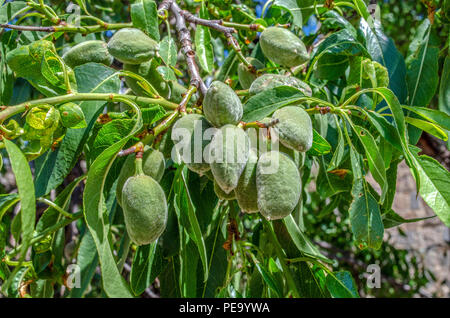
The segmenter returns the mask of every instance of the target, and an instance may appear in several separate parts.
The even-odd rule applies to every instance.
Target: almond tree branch
[[[176,3],[172,0],[165,0],[159,5],[158,11],[161,12],[170,10],[173,15],[175,16],[176,20],[175,26],[177,31],[179,40],[181,44],[181,48],[186,58],[190,80],[190,85],[196,87],[204,97],[206,93],[207,89],[200,75],[199,69],[196,63],[195,58],[195,51],[193,50],[191,37],[190,32],[187,28],[185,19],[181,12],[182,11]]]

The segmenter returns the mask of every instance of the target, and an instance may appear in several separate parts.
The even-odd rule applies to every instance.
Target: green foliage
[[[71,21],[64,8],[49,1],[8,2],[0,7],[0,24],[9,24],[0,31],[0,210],[0,269],[1,293],[8,297],[139,297],[151,290],[163,297],[303,297],[416,296],[433,275],[422,268],[415,252],[394,248],[385,238],[400,225],[430,218],[405,219],[401,210],[393,211],[398,166],[404,159],[415,180],[418,193],[444,224],[450,226],[450,171],[415,147],[423,132],[448,142],[450,119],[448,37],[448,1],[421,2],[395,1],[379,6],[373,17],[365,1],[304,1],[276,0],[267,3],[261,18],[256,17],[256,2],[186,1],[159,11],[160,1],[104,1],[76,1],[83,13],[78,24]],[[368,264],[378,264],[384,277],[381,289],[371,290],[362,278]],[[80,272],[79,286],[71,289],[67,279],[73,263]],[[304,27],[312,15],[319,21],[314,32],[308,33]],[[10,172],[15,176],[15,185],[3,184]],[[410,290],[400,289],[397,281],[406,282]],[[371,174],[378,190],[368,181]],[[65,237],[70,224],[72,236]],[[41,204],[48,206],[41,214]]]

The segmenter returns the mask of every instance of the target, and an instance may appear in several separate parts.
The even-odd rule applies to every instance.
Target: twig
[[[35,26],[26,26],[7,24],[0,24],[0,28],[4,28],[13,29],[21,31],[31,31],[50,32],[55,32],[55,27],[51,26],[47,27]]]
[[[186,111],[186,107],[193,95],[194,94],[196,93],[197,89],[195,86],[190,86],[187,91],[183,94],[183,98],[179,105],[178,110],[179,108],[180,113],[185,113]]]
[[[187,65],[190,78],[190,85],[195,87],[199,90],[202,95],[206,94],[207,89],[200,75],[198,67],[195,60],[195,52],[192,47],[192,42],[190,33],[187,28],[186,23],[184,17],[181,13],[182,10],[179,7],[173,0],[164,0],[159,6],[158,10],[163,17],[168,18],[161,12],[165,11],[170,10],[175,17],[176,21],[175,26],[178,33],[179,40],[181,44],[181,48],[186,57]]]

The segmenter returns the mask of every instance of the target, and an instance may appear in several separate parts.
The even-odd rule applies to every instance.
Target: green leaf
[[[399,134],[395,126],[392,124],[384,117],[377,112],[368,110],[361,108],[361,111],[365,113],[370,123],[375,127],[382,137],[398,150],[402,152],[402,145],[399,136]]]
[[[383,158],[380,153],[377,145],[374,139],[370,133],[365,128],[355,125],[351,125],[355,131],[365,150],[367,161],[368,159],[369,168],[374,178],[380,186],[382,190],[382,193],[380,203],[383,204],[388,188],[388,184],[386,179],[386,175],[385,166]]]
[[[2,291],[5,287],[4,291],[5,293],[7,289],[7,294],[9,298],[19,298],[20,296],[20,292],[19,290],[21,285],[25,278],[29,274],[31,267],[27,266],[17,266],[15,271],[12,273],[7,282],[7,283],[10,282],[7,287],[4,283],[2,286]]]
[[[80,246],[78,251],[77,260],[77,265],[80,269],[80,284],[79,288],[73,288],[70,293],[68,297],[75,298],[81,298],[88,287],[90,282],[95,274],[96,269],[98,265],[98,255],[94,239],[89,231],[86,231],[81,240]]]
[[[362,0],[353,0],[353,2],[359,15],[366,20],[367,20],[370,18],[370,14],[366,5],[364,1]]]
[[[431,122],[425,121],[424,120],[410,117],[405,117],[405,121],[410,124],[420,129],[425,131],[434,136],[445,141],[449,140],[448,139],[447,134],[443,129],[443,128],[436,124]]]
[[[199,267],[199,255],[197,251],[196,243],[184,232],[182,237],[183,245],[181,246],[180,255],[180,267],[181,271],[180,276],[180,285],[182,296],[186,298],[191,298],[196,296],[197,288],[197,274]],[[202,277],[201,272],[199,276]]]
[[[449,55],[447,55],[444,63],[441,78],[441,80],[439,92],[439,109],[449,115],[450,115],[450,59]]]
[[[234,50],[229,53],[220,69],[219,73],[217,76],[217,80],[222,81],[224,81],[236,72],[238,65],[240,61],[235,51]]]
[[[21,208],[20,212],[21,216],[21,223],[22,245],[20,252],[19,264],[23,262],[25,258],[34,232],[36,216],[36,207],[35,190],[33,182],[33,177],[28,162],[20,149],[12,142],[4,138],[3,141],[7,150],[11,165],[15,178],[21,204]],[[9,287],[15,274],[16,274],[20,267],[18,265],[14,270],[9,279],[3,284],[2,289],[5,292]]]
[[[184,188],[188,205],[188,215],[189,221],[192,231],[191,239],[193,239],[197,246],[202,263],[204,271],[204,281],[207,281],[209,272],[206,248],[205,244],[200,227],[196,214],[195,209],[186,180],[186,173],[187,168],[183,167],[181,174],[181,178]]]
[[[253,257],[255,265],[258,271],[261,275],[264,281],[269,287],[276,295],[276,297],[282,297],[282,293],[281,289],[277,283],[276,279],[273,276],[262,264]]]
[[[227,219],[226,217],[228,210],[222,207],[222,210],[217,218],[217,222],[210,221],[212,230],[209,236],[206,238],[205,243],[208,255],[209,273],[207,282],[203,284],[199,283],[199,286],[203,289],[197,294],[203,298],[209,298],[214,297],[218,288],[223,286],[223,283],[226,276],[227,266],[227,251],[222,247],[226,240],[226,234],[222,230],[223,226]],[[201,281],[201,276],[197,279]]]
[[[41,73],[51,84],[56,86],[67,90],[64,80],[64,70],[65,68],[57,54],[51,51],[44,51],[44,57],[41,64]],[[66,70],[68,68],[66,65]]]
[[[287,10],[292,16],[294,25],[301,28],[303,25],[303,21],[307,21],[309,17],[314,11],[314,2],[316,1],[310,0],[275,0],[272,5],[272,7],[277,8],[277,7],[283,9]]]
[[[294,243],[298,250],[307,255],[311,257],[319,259],[326,262],[332,262],[327,257],[323,256],[317,248],[309,239],[300,229],[296,223],[292,215],[289,215],[283,219],[284,224]]]
[[[389,75],[387,69],[376,61],[372,61],[370,58],[366,58],[357,56],[350,59],[350,70],[349,75],[347,81],[347,85],[357,85],[361,88],[368,88],[387,87],[389,84]],[[380,97],[375,99],[376,104],[380,102],[381,98]]]
[[[129,134],[133,128],[135,124],[135,120],[129,119],[117,119],[111,121],[101,127],[95,139],[91,150],[89,151],[88,156],[92,162],[96,158],[105,150],[112,145],[121,140]],[[138,141],[136,138],[136,142]]]
[[[14,205],[20,200],[19,195],[16,193],[12,193],[8,194],[1,194],[0,197],[0,221],[1,221],[5,213]]]
[[[16,1],[12,2],[9,2],[1,6],[0,7],[0,24],[5,24],[13,20],[18,11],[26,7],[27,7],[27,5],[25,1]]]
[[[132,297],[129,288],[118,270],[111,248],[111,243],[110,223],[105,204],[105,200],[103,192],[107,175],[118,153],[125,145],[128,141],[142,126],[142,119],[139,107],[135,105],[134,109],[138,114],[135,126],[127,137],[109,147],[99,155],[90,168],[87,178],[83,198],[83,209],[86,222],[94,240],[98,252],[102,275],[102,282],[105,293],[110,297]]]
[[[212,73],[214,66],[214,51],[213,46],[211,40],[211,36],[209,28],[198,24],[195,33],[195,43],[196,51],[200,65],[204,71],[208,73]],[[209,14],[206,6],[203,0],[199,14],[201,19],[209,19]]]
[[[434,216],[417,218],[407,219],[405,219],[396,213],[394,210],[390,209],[389,211],[382,215],[383,222],[385,230],[386,229],[390,228],[406,223],[412,223],[432,218],[436,217]]]
[[[327,141],[327,140],[320,135],[314,128],[313,131],[313,142],[312,147],[306,153],[312,156],[321,156],[326,154],[330,152],[331,150],[331,146]]]
[[[430,157],[425,155],[419,156],[414,153],[416,167],[418,171],[421,181],[419,189],[419,193],[423,199],[442,221],[446,226],[450,226],[450,172],[440,165],[437,161]]]
[[[180,272],[179,257],[170,257],[168,260],[168,264],[163,271],[159,277],[161,289],[160,287],[160,296],[163,298],[180,298],[181,296],[179,285],[179,270]]]
[[[163,66],[163,65],[157,67],[157,70],[161,75],[165,81],[176,81],[177,79],[175,74],[172,68],[167,66]]]
[[[339,124],[339,122],[336,116],[334,116],[338,133],[338,142],[335,150],[334,150],[332,158],[328,166],[327,171],[331,171],[338,168],[342,162],[344,156],[345,146],[345,142],[342,130]]]
[[[345,74],[345,70],[347,69],[349,61],[349,57],[344,55],[336,55],[328,53],[324,53],[315,65],[315,77],[325,80],[336,80]]]
[[[163,259],[161,248],[157,242],[154,243],[138,247],[135,253],[131,269],[130,280],[130,286],[133,293],[137,296],[143,293],[153,282],[162,271],[167,263],[167,260]]]
[[[395,94],[391,90],[387,88],[375,88],[371,89],[365,89],[355,94],[352,98],[358,96],[367,92],[375,92],[381,96],[387,104],[393,116],[395,124],[395,133],[398,137],[405,159],[411,169],[416,180],[417,188],[419,188],[420,181],[417,169],[413,163],[414,159],[412,154],[408,146],[408,140],[404,113],[399,101]],[[385,128],[390,126],[380,126],[376,128]],[[396,146],[395,142],[391,145]],[[392,140],[386,139],[390,142]],[[386,133],[389,131],[383,131]],[[371,117],[374,119],[375,117]]]
[[[432,27],[429,20],[425,19],[416,32],[415,38],[410,44],[408,57],[406,60],[407,71],[406,78],[408,89],[409,101],[408,105],[421,106],[427,106],[434,95],[438,86],[439,76],[438,71],[438,64],[439,46],[434,44],[432,40]]]
[[[355,56],[358,55],[368,56],[369,53],[365,47],[361,43],[357,42],[352,32],[346,29],[344,29],[333,33],[329,36],[318,46],[317,50],[313,57],[318,59],[326,53],[329,53],[335,55]]]
[[[450,130],[450,116],[446,113],[442,111],[437,110],[424,107],[412,106],[408,106],[402,105],[403,108],[418,115],[428,121],[436,124],[447,130]]]
[[[356,30],[353,25],[342,16],[340,14],[333,10],[329,10],[322,15],[325,19],[323,22],[324,25],[330,25],[331,28],[337,28],[337,27],[341,28],[346,29],[350,32],[356,36]]]
[[[393,91],[400,102],[404,103],[407,97],[406,74],[406,69],[405,62],[402,55],[396,48],[394,43],[391,38],[387,37],[382,30],[380,22],[378,20],[374,20],[369,24],[365,19],[361,19],[359,28],[363,35],[366,48],[373,60],[386,67],[389,73],[389,88]]]
[[[166,116],[167,112],[166,113],[165,109],[158,105],[157,105],[147,108],[141,109],[142,113],[143,121],[144,124],[151,125],[162,119]]]
[[[32,283],[30,286],[30,293],[32,298],[53,298],[54,294],[53,282],[50,280],[38,279],[37,281]]]
[[[175,42],[171,37],[167,36],[165,36],[160,43],[160,48],[159,53],[161,57],[167,66],[174,66],[177,62],[177,48]]]
[[[312,66],[316,67],[316,65],[321,58],[326,57],[325,61],[329,60],[330,63],[343,62],[347,63],[349,59],[343,59],[341,58],[352,57],[359,55],[366,56],[370,56],[365,47],[358,42],[355,37],[351,30],[344,29],[333,33],[324,40],[318,47],[311,59],[312,60],[311,65],[308,71],[308,75],[312,71],[313,67]],[[342,60],[334,60],[329,56],[339,56]],[[339,72],[339,69],[334,71],[335,73]],[[325,74],[328,69],[328,68],[324,70]]]
[[[153,0],[138,0],[131,5],[131,17],[134,27],[139,28],[156,41],[160,41],[159,24],[157,10],[157,3]]]
[[[379,206],[377,201],[368,190],[364,179],[356,179],[352,191],[353,200],[349,209],[350,221],[355,242],[360,249],[370,248],[379,249],[381,246],[383,238],[384,229]]]
[[[299,290],[300,296],[303,298],[328,298],[331,296],[321,282],[321,276],[324,275],[324,271],[316,266],[308,264],[308,262],[299,262],[298,266],[291,265],[290,267],[294,272],[294,279]]]
[[[333,298],[359,298],[358,290],[352,276],[350,272],[346,271],[340,271],[335,273],[328,273],[326,280],[326,286],[330,293]]]
[[[280,86],[269,90],[264,91],[251,97],[244,106],[243,121],[250,122],[260,120],[270,115],[279,108],[308,98],[303,92],[296,88],[288,86]]]
[[[37,196],[44,196],[61,184],[65,178],[75,165],[89,136],[91,130],[106,102],[102,101],[84,101],[79,104],[83,111],[88,126],[83,129],[68,129],[60,145],[56,151],[48,151],[46,155],[40,157],[35,161],[36,165],[36,175],[35,186]],[[77,83],[79,93],[115,93],[119,91],[120,87],[120,80],[113,69],[97,63],[88,63],[75,68],[75,74],[77,79]]]
[[[128,286],[119,272],[112,253],[109,233],[110,229],[109,221],[107,215],[105,218],[106,210],[104,205],[103,188],[107,173],[116,155],[129,139],[125,138],[107,149],[94,161],[89,171],[83,198],[84,213],[86,221],[95,243],[98,253],[101,267],[103,287],[106,294],[110,297],[131,297]]]
[[[21,205],[21,225],[22,223],[21,231],[24,248],[29,246],[27,246],[33,235],[35,225],[36,213],[35,192],[32,174],[28,163],[20,149],[12,142],[4,138],[4,142],[15,178]]]

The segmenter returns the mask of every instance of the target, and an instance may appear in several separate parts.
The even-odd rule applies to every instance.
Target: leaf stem
[[[13,106],[4,106],[4,110],[0,112],[0,123],[4,122],[5,120],[14,115],[25,111],[36,106],[44,104],[49,104],[53,105],[76,101],[93,101],[100,100],[114,102],[118,102],[124,99],[132,101],[138,104],[157,104],[167,109],[177,109],[178,105],[163,98],[150,98],[131,95],[113,94],[91,93],[75,93],[59,96],[46,98],[30,101]]]
[[[64,216],[71,219],[73,218],[73,214],[70,213],[66,211],[53,202],[45,198],[41,198],[43,197],[36,199],[54,209]]]

